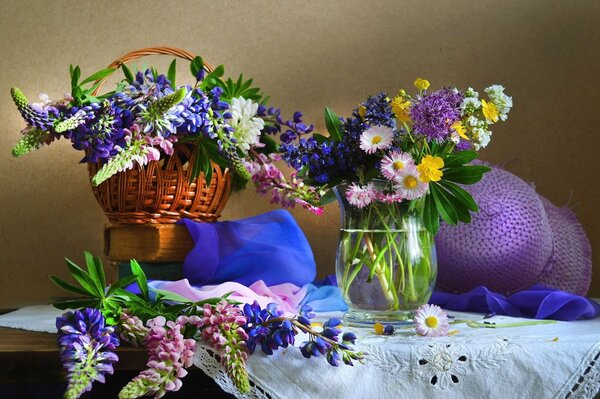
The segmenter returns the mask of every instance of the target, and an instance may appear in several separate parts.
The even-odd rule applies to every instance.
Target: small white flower
[[[234,136],[236,140],[236,145],[245,152],[249,150],[251,145],[258,145],[260,137],[261,131],[264,127],[264,120],[256,116],[259,104],[249,100],[240,97],[232,99],[229,110],[232,116],[227,122],[234,130]]]
[[[493,85],[485,89],[485,91],[494,105],[495,105],[499,112],[499,116],[500,120],[505,121],[507,118],[509,112],[513,105],[512,97],[507,96],[504,92],[505,88],[500,85]]]
[[[426,194],[428,187],[428,183],[422,182],[419,177],[419,173],[416,167],[414,165],[406,167],[402,170],[395,186],[394,187],[397,193],[404,198],[408,200],[413,200],[421,197]]]
[[[396,181],[400,176],[402,171],[405,167],[414,166],[414,161],[410,154],[398,151],[394,151],[387,155],[382,158],[380,169],[383,176],[387,179],[392,181]]]
[[[477,151],[482,148],[485,148],[489,143],[491,139],[492,132],[482,127],[476,127],[472,129],[472,134],[473,138],[472,142],[474,147]]]
[[[461,107],[462,116],[468,113],[471,113],[475,111],[481,107],[481,103],[477,98],[469,97],[465,97],[462,102],[460,107]]]
[[[421,306],[415,311],[414,318],[416,325],[416,330],[419,335],[432,337],[439,336],[446,336],[449,328],[448,316],[445,311],[436,305],[425,304]]]
[[[379,149],[383,150],[388,148],[391,146],[393,139],[393,130],[389,127],[378,125],[376,125],[369,128],[362,133],[360,139],[360,148],[368,154],[373,154]]]

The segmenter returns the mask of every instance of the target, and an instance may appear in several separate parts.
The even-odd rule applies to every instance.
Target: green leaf
[[[326,126],[331,138],[335,141],[341,141],[342,136],[341,135],[341,123],[337,115],[332,109],[325,107],[324,114]]]
[[[199,56],[198,56],[194,58],[190,64],[190,70],[193,77],[196,78],[201,70],[203,69],[204,65],[203,59]]]
[[[194,161],[191,166],[192,166],[192,170],[191,172],[189,184],[193,183],[194,179],[198,178],[203,167],[203,162],[202,158],[203,154],[202,150],[204,146],[198,143],[195,150],[196,152],[196,156]]]
[[[170,64],[168,70],[167,78],[171,83],[171,87],[175,88],[176,86],[176,59],[174,59]]]
[[[461,200],[453,195],[453,193],[447,190],[442,186],[438,186],[441,193],[443,193],[445,197],[454,209],[457,215],[459,221],[466,223],[471,223],[471,216],[468,208],[463,204]]]
[[[72,89],[75,89],[78,85],[79,79],[81,75],[81,71],[79,66],[77,66],[72,70],[71,77],[71,85]]]
[[[329,189],[320,197],[319,204],[322,206],[333,202],[337,200],[336,196],[333,190]]]
[[[122,63],[124,64],[121,64],[121,67],[123,71],[125,78],[129,84],[133,83],[134,79],[134,76],[130,69],[128,68],[126,64]]]
[[[444,159],[444,168],[454,167],[463,165],[472,161],[476,159],[478,154],[475,151],[468,150],[464,151],[449,155]]]
[[[423,213],[424,223],[426,228],[432,235],[436,234],[439,228],[439,214],[437,210],[435,205],[435,201],[432,194],[430,193],[425,196]]]
[[[220,78],[221,77],[224,75],[224,67],[223,65],[219,65],[219,66],[215,68],[215,70],[211,73],[215,76]]]
[[[132,259],[130,262],[131,271],[134,276],[136,276],[136,280],[141,293],[145,300],[149,300],[149,294],[148,290],[147,279],[144,272],[139,264],[136,260]]]
[[[434,199],[436,208],[443,220],[447,223],[451,225],[456,225],[458,222],[458,216],[453,206],[444,193],[436,184],[432,182],[429,186]]]
[[[457,185],[449,181],[441,180],[439,183],[445,188],[449,191],[468,209],[474,212],[479,212],[478,207],[476,203],[471,194]]]
[[[198,145],[201,149],[202,157],[202,170],[204,175],[204,179],[206,184],[206,187],[209,187],[212,179],[213,170],[211,160],[209,155],[206,149],[203,145]]]
[[[313,137],[319,145],[325,142],[329,141],[329,138],[323,135],[316,133],[315,134],[314,132]]]
[[[481,180],[483,174],[490,170],[488,167],[480,165],[471,165],[469,166],[463,166],[448,168],[443,171],[443,179],[446,180],[461,184],[473,184]]]
[[[110,295],[115,293],[119,290],[124,288],[135,282],[137,280],[137,276],[133,275],[129,275],[120,279],[116,282],[110,285],[106,295]]]
[[[156,293],[160,296],[162,300],[170,301],[182,303],[194,303],[194,301],[172,292],[154,288],[149,289]]]
[[[84,296],[89,296],[88,292],[80,288],[70,284],[63,280],[57,276],[53,275],[48,276],[56,285],[65,290],[74,293]]]
[[[55,302],[53,305],[55,307],[62,310],[73,309],[79,309],[89,307],[97,307],[99,301],[92,299],[82,299],[84,300],[76,299],[70,300],[63,300]]]
[[[203,145],[212,161],[224,168],[230,167],[229,162],[220,152],[217,144],[212,141],[208,140],[200,140],[203,141]]]
[[[84,254],[89,275],[96,284],[97,289],[103,293],[106,285],[104,270],[100,258],[93,256],[89,251],[84,251]]]
[[[89,295],[96,297],[103,297],[103,292],[97,289],[97,287],[95,283],[88,273],[86,272],[73,262],[67,258],[65,258],[69,272],[82,287],[84,289],[87,291]]]
[[[102,79],[108,76],[114,72],[116,70],[113,68],[108,68],[101,70],[91,75],[80,83],[80,85],[83,85],[87,83]]]

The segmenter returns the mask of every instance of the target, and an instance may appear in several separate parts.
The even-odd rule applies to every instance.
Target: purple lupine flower
[[[432,140],[436,140],[440,141],[446,139],[451,133],[451,128],[452,124],[460,119],[460,107],[463,97],[461,93],[454,89],[444,88],[437,91],[426,94],[413,105],[410,110],[410,116],[413,121],[413,130],[416,135],[423,135]]]
[[[94,381],[105,382],[105,374],[113,374],[113,364],[118,361],[117,355],[111,352],[120,344],[112,326],[105,326],[105,319],[99,310],[91,308],[68,312],[57,318],[56,323],[59,334],[60,355],[64,367],[67,371],[68,386],[64,398],[78,398],[85,392],[90,390]]]
[[[245,393],[249,391],[250,387],[246,370],[245,365],[248,355],[247,340],[250,338],[244,329],[247,320],[242,311],[237,307],[223,300],[216,305],[205,304],[203,310],[203,317],[199,322],[199,326],[203,326],[202,333],[203,339],[208,342],[216,349],[225,370],[233,382],[240,392]]]
[[[179,390],[182,385],[181,379],[187,375],[185,368],[192,366],[196,345],[196,341],[192,339],[185,339],[182,331],[191,319],[182,315],[175,321],[167,321],[163,316],[148,320],[147,325],[149,329],[145,341],[149,353],[148,368],[143,371],[124,387],[119,394],[119,399],[132,399],[147,395],[153,395],[157,398],[164,396],[167,392]],[[198,317],[192,321],[198,323]]]

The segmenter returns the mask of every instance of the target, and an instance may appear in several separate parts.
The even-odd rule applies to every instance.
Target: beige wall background
[[[83,249],[102,252],[102,229],[106,221],[89,188],[86,167],[77,163],[81,157],[65,140],[18,160],[10,158],[10,148],[17,142],[23,123],[10,99],[9,90],[14,84],[34,99],[42,91],[56,98],[68,91],[68,63],[79,64],[85,73],[93,72],[129,50],[154,45],[172,45],[196,52],[212,63],[225,63],[227,73],[251,75],[287,115],[299,109],[322,130],[322,108],[326,105],[345,115],[368,95],[384,90],[394,93],[401,87],[409,88],[416,76],[426,77],[437,87],[446,84],[482,89],[495,81],[504,84],[514,99],[514,108],[507,123],[496,126],[491,146],[482,153],[483,160],[506,164],[507,169],[536,184],[538,191],[556,204],[572,206],[589,236],[594,251],[600,251],[598,138],[600,122],[600,23],[600,1],[507,0],[503,1],[262,1],[129,1],[39,1],[3,0],[0,19],[0,138],[0,309],[42,302],[62,293],[49,282],[47,274],[65,275],[64,255],[81,262]],[[333,272],[339,210],[332,204],[320,218],[299,210],[293,211],[313,246],[321,275]],[[224,214],[225,219],[242,218],[272,209],[268,202],[250,190],[233,195]],[[600,297],[600,278],[595,279],[590,294]]]

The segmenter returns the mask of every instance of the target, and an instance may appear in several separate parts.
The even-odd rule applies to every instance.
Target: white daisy
[[[375,200],[377,196],[377,192],[372,183],[362,187],[354,183],[346,190],[346,198],[350,204],[358,208],[362,208],[367,206]]]
[[[261,131],[264,127],[264,120],[256,116],[259,104],[249,100],[240,97],[238,98],[233,98],[231,102],[229,111],[232,117],[226,121],[234,130],[234,136],[236,140],[238,148],[245,152],[249,150],[251,145],[258,145],[260,137]]]
[[[422,182],[419,178],[419,173],[416,167],[413,165],[404,168],[400,174],[399,178],[397,179],[394,187],[398,194],[399,194],[404,198],[408,200],[413,200],[421,197],[426,194],[428,187],[428,183]]]
[[[414,166],[414,161],[410,154],[398,151],[394,151],[387,155],[382,158],[380,169],[383,176],[387,179],[392,181],[396,181],[400,176],[403,169],[407,167]]]
[[[436,305],[425,304],[419,307],[414,314],[414,320],[416,324],[416,330],[419,335],[432,337],[448,335],[447,334],[449,327],[448,317],[445,311]]]
[[[360,139],[360,148],[369,154],[373,154],[380,149],[384,150],[390,147],[392,143],[393,139],[393,130],[389,127],[378,125],[376,125],[369,128],[362,133]]]

